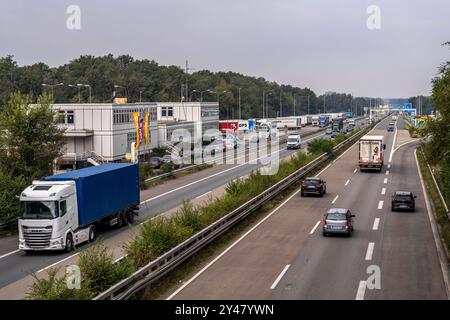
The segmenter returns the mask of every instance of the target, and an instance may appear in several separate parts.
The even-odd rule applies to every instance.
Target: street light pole
[[[241,89],[240,86],[238,90],[239,94],[239,100],[238,98],[239,104],[239,117],[240,121],[242,119],[241,116]]]

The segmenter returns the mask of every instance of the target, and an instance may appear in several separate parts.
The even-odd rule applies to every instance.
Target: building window
[[[65,124],[65,112],[63,111],[59,111],[58,114],[58,123],[63,124]]]
[[[63,124],[74,124],[74,111],[72,110],[64,111],[66,110],[59,110],[58,113],[58,123]]]
[[[74,124],[74,111],[67,111],[67,124]]]
[[[162,117],[173,117],[173,107],[162,107],[161,112]]]

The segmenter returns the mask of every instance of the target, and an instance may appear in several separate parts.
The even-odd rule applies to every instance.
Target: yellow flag
[[[135,124],[136,134],[135,148],[138,149],[139,147],[140,142],[139,135],[139,113],[137,112],[133,112],[134,124]]]
[[[146,112],[145,115],[144,131],[145,141],[145,145],[148,146],[149,144],[149,112]]]

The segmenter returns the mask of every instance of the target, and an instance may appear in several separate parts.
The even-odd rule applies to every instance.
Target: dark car
[[[160,157],[151,157],[149,161],[150,166],[155,169],[161,168],[160,167],[163,162]]]
[[[318,177],[309,177],[304,180],[301,187],[301,195],[302,197],[306,195],[311,194],[320,195],[322,198],[325,193],[326,195],[326,183],[322,178]]]
[[[350,237],[354,231],[353,220],[354,215],[348,209],[336,208],[330,208],[324,216],[323,225],[323,236],[327,236],[330,234],[345,234]]]
[[[392,131],[390,132],[394,131],[395,125],[394,123],[389,123],[389,125],[387,127],[387,131]]]
[[[338,132],[337,131],[333,131],[331,134],[331,138],[335,138],[338,134]]]
[[[407,191],[396,191],[392,197],[392,202],[391,209],[392,211],[403,210],[409,210],[414,212],[415,210],[415,200],[416,196],[411,192]]]

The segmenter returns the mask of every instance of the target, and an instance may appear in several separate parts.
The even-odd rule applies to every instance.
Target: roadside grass
[[[447,259],[449,259],[450,247],[450,221],[447,215],[443,204],[437,190],[435,186],[430,172],[427,165],[426,159],[423,152],[422,147],[418,148],[417,156],[419,161],[420,168],[425,182],[426,188],[432,202],[432,205],[436,214],[436,219],[443,244],[447,254]]]

